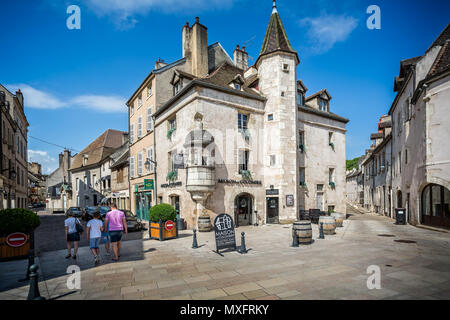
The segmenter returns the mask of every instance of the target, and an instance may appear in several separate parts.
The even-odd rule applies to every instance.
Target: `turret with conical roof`
[[[266,32],[261,51],[257,60],[256,66],[262,57],[269,54],[280,51],[281,52],[285,52],[295,54],[297,59],[297,63],[299,63],[298,54],[292,47],[287,36],[286,32],[277,9],[276,2],[277,1],[273,0],[273,8],[268,27]]]

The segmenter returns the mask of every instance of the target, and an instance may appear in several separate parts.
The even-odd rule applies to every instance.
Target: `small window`
[[[322,111],[327,112],[328,110],[328,101],[324,99],[320,99],[319,102],[319,109]]]
[[[317,187],[317,191],[322,192],[320,191],[324,191],[323,190],[324,185],[322,184],[318,184]]]
[[[283,71],[288,72],[289,70],[289,64],[283,64]]]
[[[276,156],[274,155],[270,155],[270,165],[271,167],[275,166],[276,162]]]
[[[305,177],[305,168],[303,167],[302,166],[299,170],[299,178],[300,186],[304,186],[306,182]]]
[[[274,117],[273,114],[269,114],[268,117],[268,121],[273,121]]]
[[[143,94],[139,95],[138,100],[138,107],[139,109],[142,105],[142,95]]]
[[[335,169],[334,168],[330,168],[329,171],[329,183],[333,183],[335,182],[334,179],[335,179],[334,176]]]
[[[282,98],[283,97],[285,97],[285,92],[283,90],[281,93]]]
[[[248,171],[249,165],[249,150],[239,150],[239,160],[238,158],[239,164],[239,174],[241,174],[243,170],[244,171]]]
[[[238,90],[241,90],[241,85],[237,83],[234,83],[234,88]]]
[[[304,95],[303,93],[299,91],[297,94],[297,102],[299,106],[304,106]]]
[[[181,78],[179,81],[174,84],[174,95],[176,95],[181,91],[183,86]]]
[[[153,96],[152,95],[152,85],[150,84],[147,88],[147,97]]]
[[[238,113],[238,129],[248,129],[248,125],[249,117],[247,114]]]

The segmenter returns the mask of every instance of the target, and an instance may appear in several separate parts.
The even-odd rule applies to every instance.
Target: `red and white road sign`
[[[167,221],[165,224],[165,229],[168,231],[172,231],[175,227],[175,225],[173,221]]]
[[[7,244],[12,247],[20,247],[24,245],[27,241],[27,235],[17,232],[18,233],[9,234],[11,235],[7,236],[6,241]]]

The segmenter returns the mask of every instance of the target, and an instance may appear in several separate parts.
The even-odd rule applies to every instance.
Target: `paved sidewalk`
[[[68,277],[66,270],[73,261],[64,260],[65,251],[47,252],[40,257],[43,278],[40,284],[41,294],[47,298],[55,298],[67,294],[59,299],[148,299],[152,300],[167,299],[199,300],[216,299],[238,300],[277,299],[297,300],[318,299],[450,299],[450,234],[406,226],[396,226],[391,219],[378,216],[353,214],[333,236],[326,236],[326,240],[318,240],[317,226],[313,224],[313,236],[316,240],[312,245],[292,248],[291,225],[271,225],[260,227],[245,227],[237,229],[236,238],[240,245],[240,233],[245,231],[247,248],[252,249],[246,256],[232,251],[221,256],[214,253],[214,233],[200,233],[198,237],[199,249],[192,249],[192,231],[181,231],[181,238],[164,242],[144,239],[124,242],[122,261],[113,264],[109,257],[103,257],[104,262],[96,268],[88,248],[82,248],[77,263],[81,269],[81,289],[72,294],[66,285]],[[2,290],[3,274],[10,272],[7,266],[0,262],[0,299],[24,299],[29,286],[18,285],[15,289]],[[368,290],[367,285],[367,267],[377,265],[381,270],[381,290]],[[416,243],[394,242],[396,240],[410,240]]]

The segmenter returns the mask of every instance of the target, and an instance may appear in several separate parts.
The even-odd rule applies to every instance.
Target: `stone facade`
[[[299,211],[315,208],[345,212],[345,137],[347,120],[330,112],[330,95],[325,89],[305,100],[306,89],[297,76],[298,56],[289,43],[276,8],[274,8],[261,52],[254,66],[248,68],[248,54],[238,46],[232,61],[219,43],[207,47],[207,30],[197,20],[191,28],[188,23],[183,29],[183,59],[171,64],[159,64],[129,100],[130,133],[142,111],[151,106],[155,132],[130,141],[130,163],[131,209],[143,218],[150,206],[156,202],[173,204],[189,228],[196,228],[198,216],[207,215],[213,220],[218,214],[227,213],[233,216],[237,225],[276,223],[282,221],[298,219]],[[146,103],[141,97],[152,80],[154,100]],[[154,179],[155,190],[141,189],[144,179]],[[153,149],[153,160],[145,151],[148,147]],[[303,91],[299,101],[299,86]],[[325,110],[321,107],[324,102],[328,105]]]
[[[20,89],[14,94],[0,84],[0,99],[1,117],[0,121],[1,129],[1,167],[0,178],[2,185],[2,191],[3,198],[1,205],[5,208],[26,208],[28,201],[28,177],[27,146],[28,122],[24,112],[24,99]]]
[[[424,224],[439,227],[450,228],[450,149],[445,147],[448,143],[450,117],[448,113],[450,97],[450,69],[448,61],[450,61],[450,25],[448,25],[425,53],[421,56],[401,61],[399,74],[395,80],[394,90],[397,95],[389,111],[392,131],[385,136],[372,135],[375,144],[366,155],[363,170],[366,176],[364,183],[366,208],[383,213],[394,218],[396,208],[406,209],[407,222],[414,225]],[[386,171],[380,173],[379,154],[386,154]]]

